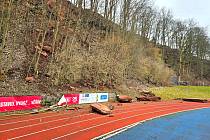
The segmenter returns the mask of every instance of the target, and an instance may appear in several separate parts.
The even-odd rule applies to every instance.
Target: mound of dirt
[[[161,97],[158,97],[153,93],[151,91],[143,90],[144,91],[140,92],[140,96],[135,98],[138,100],[136,101],[160,101],[161,99]]]

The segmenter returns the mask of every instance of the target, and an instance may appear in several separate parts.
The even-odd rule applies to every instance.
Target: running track
[[[0,117],[0,139],[3,140],[9,139],[12,140],[46,140],[51,139],[55,140],[59,139],[73,140],[83,139],[81,140],[91,139],[118,129],[134,123],[147,120],[165,115],[183,111],[191,110],[210,107],[210,103],[198,103],[184,102],[175,101],[171,102],[144,103],[138,103],[122,104],[122,106],[118,106],[117,104],[114,104],[115,108],[112,116],[105,116],[93,113],[91,113],[86,109],[77,111],[57,112],[51,112],[39,114],[35,114],[20,116]]]

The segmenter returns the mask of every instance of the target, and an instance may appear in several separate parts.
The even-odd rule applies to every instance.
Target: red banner
[[[62,105],[66,104],[71,105],[75,104],[79,104],[79,96],[80,98],[79,94],[64,94],[58,103],[58,105]]]
[[[29,110],[34,108],[38,108],[41,107],[41,98],[43,97],[39,96],[15,96],[11,97],[0,97],[0,112],[12,111],[19,110]]]

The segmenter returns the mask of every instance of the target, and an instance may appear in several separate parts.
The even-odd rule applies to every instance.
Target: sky
[[[161,8],[161,7],[165,7],[172,10],[172,12],[175,18],[184,20],[187,19],[193,19],[197,22],[198,22],[200,26],[204,27],[208,27],[208,34],[210,38],[210,0],[153,0],[155,1],[155,5]]]

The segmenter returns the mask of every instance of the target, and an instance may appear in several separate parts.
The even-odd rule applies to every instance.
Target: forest
[[[101,87],[113,88],[130,80],[135,80],[142,84],[151,84],[157,86],[164,86],[171,85],[174,77],[178,83],[182,81],[187,81],[192,85],[209,84],[210,76],[210,41],[206,27],[201,27],[198,22],[193,19],[180,20],[173,17],[173,13],[170,9],[157,7],[152,0],[48,0],[0,0],[0,77],[2,94],[7,94],[8,90],[13,94],[19,94],[28,93],[31,88],[35,89],[39,89],[44,93],[52,92],[49,87],[78,83],[83,86],[97,89]],[[25,86],[25,81],[29,82],[32,87],[19,90],[21,83]]]

